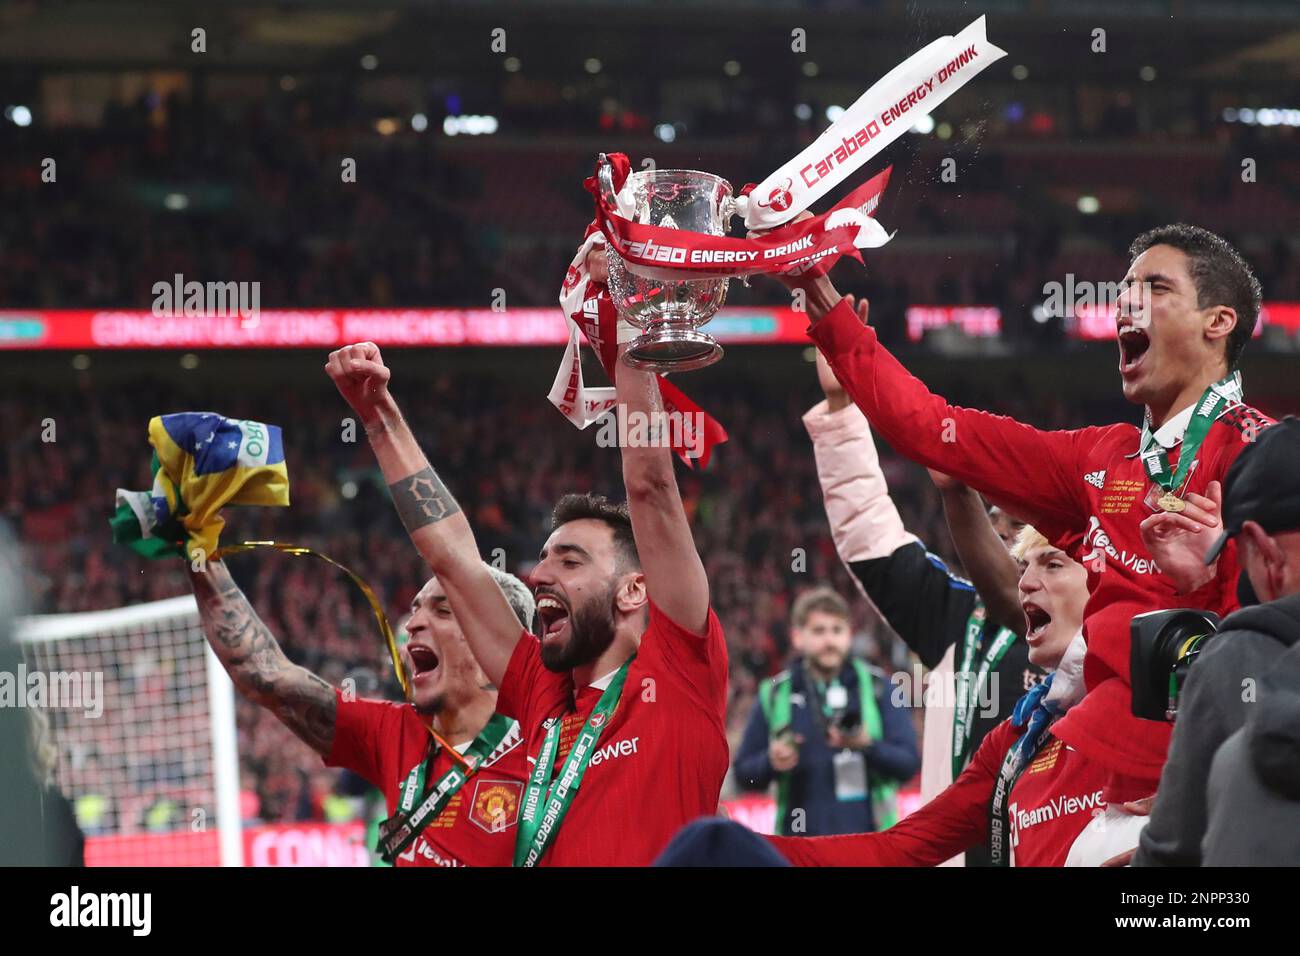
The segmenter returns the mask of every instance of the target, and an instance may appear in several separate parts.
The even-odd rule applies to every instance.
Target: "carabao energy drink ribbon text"
[[[883,228],[858,208],[867,197],[856,195],[822,216],[778,229],[825,195],[987,67],[1007,54],[987,41],[983,16],[955,36],[939,38],[898,65],[854,102],[819,138],[736,201],[748,230],[772,230],[760,239],[738,239],[635,223],[627,216],[633,204],[630,196],[618,195],[614,207],[606,203],[595,188],[598,226],[632,272],[648,277],[674,280],[802,271],[822,256],[848,253],[861,260],[856,249],[881,247],[890,238]]]

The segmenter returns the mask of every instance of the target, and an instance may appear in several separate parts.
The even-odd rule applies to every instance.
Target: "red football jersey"
[[[1216,579],[1190,595],[1177,595],[1171,581],[1161,573],[1142,543],[1138,524],[1154,512],[1150,483],[1139,456],[1140,430],[1129,424],[1046,432],[1003,416],[954,406],[932,393],[879,344],[873,329],[863,326],[846,302],[840,304],[809,330],[836,374],[878,433],[904,456],[962,480],[1028,522],[1087,568],[1090,597],[1085,609],[1087,695],[1062,718],[1055,732],[1066,742],[1118,775],[1148,780],[1152,792],[1165,759],[1172,726],[1131,716],[1129,687],[1130,621],[1135,614],[1172,607],[1201,608],[1224,616],[1239,606],[1236,591],[1239,569],[1235,543],[1230,541],[1218,561]],[[1234,403],[1210,426],[1185,486],[1188,491],[1204,495],[1210,480],[1223,480],[1232,461],[1270,419],[1248,406]],[[1174,464],[1181,444],[1166,453]]]
[[[650,864],[681,827],[697,817],[715,814],[729,755],[724,723],[728,667],[723,628],[710,608],[707,635],[698,636],[680,628],[651,603],[649,623],[627,675],[617,709],[599,736],[596,750],[561,826],[539,863],[545,866],[638,866]],[[554,673],[542,666],[539,640],[525,631],[516,647],[499,690],[498,712],[518,718],[527,740],[529,771],[542,745],[545,719],[563,715],[561,742],[554,765],[557,774],[572,743],[603,692],[593,685],[574,690],[571,672]]]
[[[809,838],[791,837],[767,837],[779,852],[797,866],[937,866],[957,854],[984,843],[989,831],[991,799],[1003,760],[1021,732],[1007,720],[988,734],[960,776],[930,802],[882,832]],[[1108,772],[1051,735],[1037,755],[1016,780],[1008,799],[1008,819],[1015,867],[1063,866],[1075,839],[1096,813],[1105,811],[1104,787]]]
[[[397,866],[512,866],[519,811],[527,769],[522,737],[517,723],[488,758],[396,861]],[[383,792],[390,816],[397,808],[401,789],[413,767],[427,758],[430,735],[410,705],[366,699],[347,701],[336,688],[337,713],[332,751],[324,760],[327,766],[351,769]],[[427,787],[452,768],[451,758],[443,751],[435,759],[432,773],[425,778]]]

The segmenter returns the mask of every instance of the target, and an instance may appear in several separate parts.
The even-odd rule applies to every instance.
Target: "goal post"
[[[46,718],[54,756],[53,780],[74,807],[87,841],[87,865],[243,865],[234,687],[203,635],[193,595],[102,611],[41,615],[18,619],[16,632],[23,673],[14,677],[22,706],[39,706]]]

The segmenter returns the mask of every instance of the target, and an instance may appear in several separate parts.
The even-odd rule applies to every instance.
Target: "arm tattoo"
[[[233,580],[223,562],[209,562],[207,572],[190,572],[204,630],[214,651],[242,695],[268,708],[301,739],[318,752],[326,755],[332,750],[336,712],[336,697],[332,687],[316,675],[290,662]]]
[[[421,471],[391,484],[389,489],[401,520],[408,531],[412,533],[425,526],[442,520],[459,512],[461,508],[430,466]]]

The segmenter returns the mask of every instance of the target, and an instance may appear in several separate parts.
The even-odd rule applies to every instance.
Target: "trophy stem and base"
[[[694,328],[684,328],[669,321],[646,323],[644,334],[634,339],[623,356],[623,362],[632,368],[660,373],[694,370],[710,366],[722,358],[724,349],[713,337]]]

